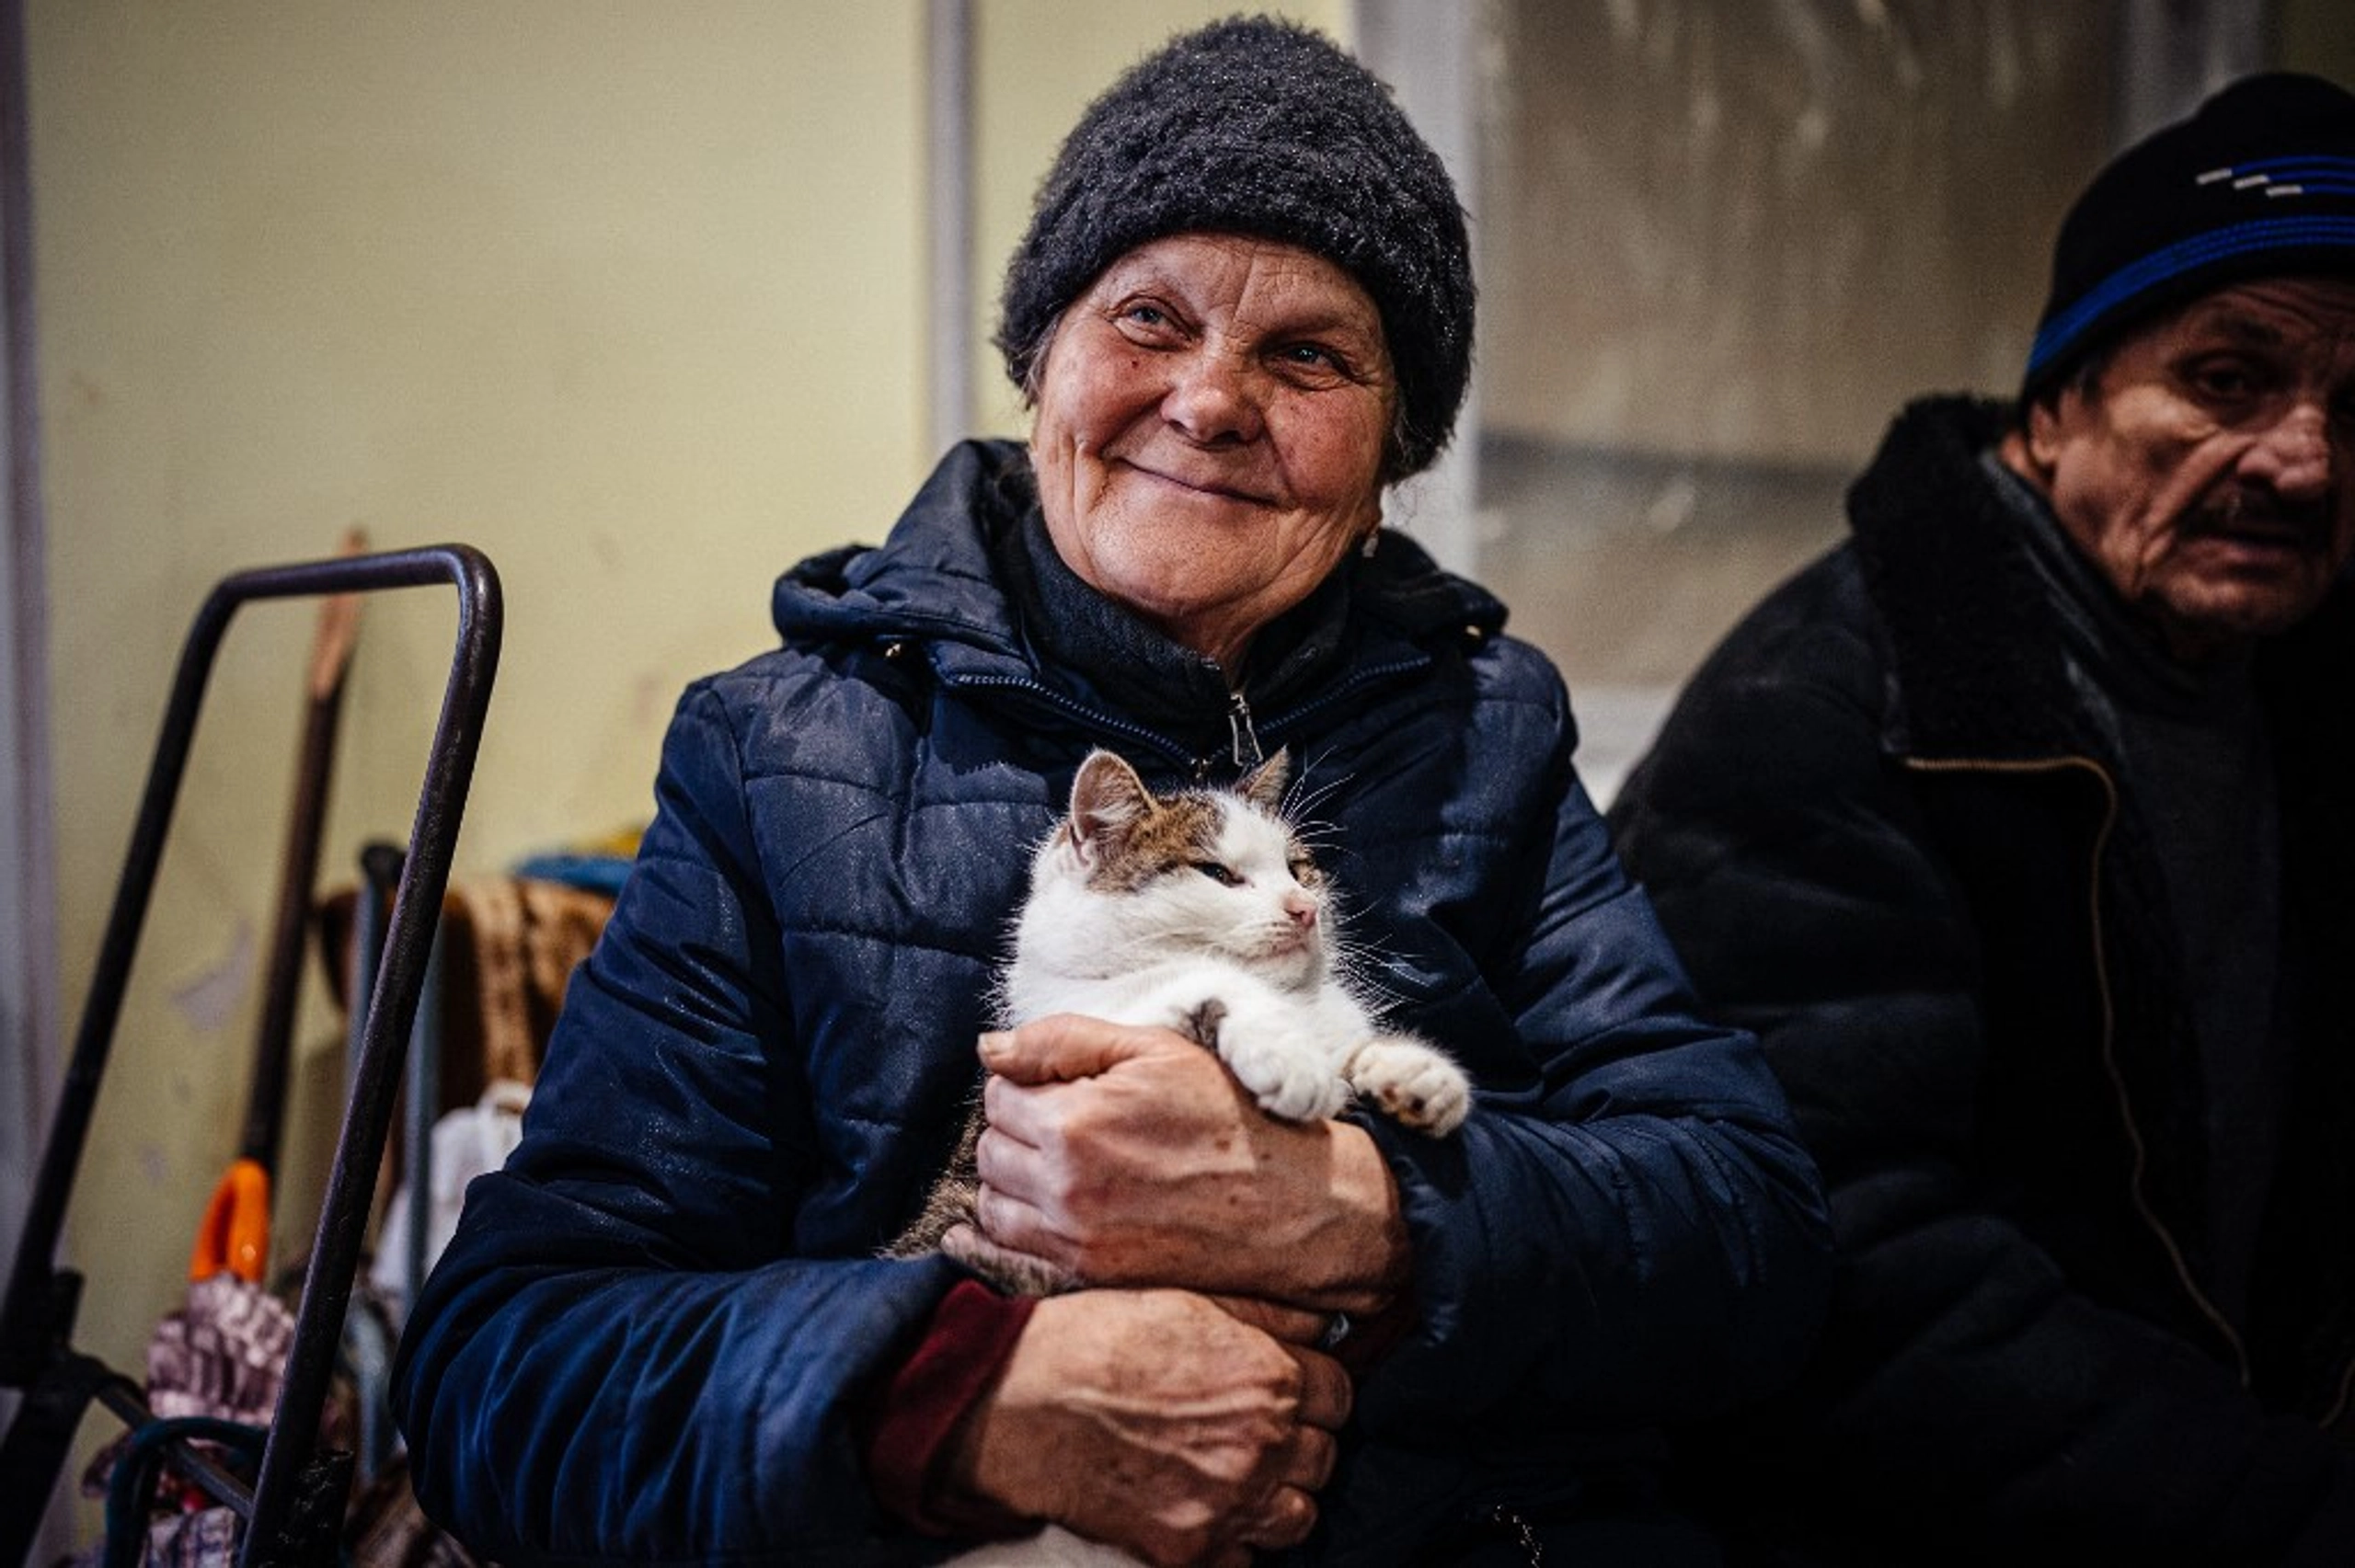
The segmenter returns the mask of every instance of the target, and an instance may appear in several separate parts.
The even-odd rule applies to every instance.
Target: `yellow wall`
[[[766,587],[779,567],[816,545],[879,534],[921,471],[921,17],[915,3],[585,5],[571,0],[357,6],[35,0],[28,26],[52,612],[63,997],[78,1012],[179,637],[208,585],[237,567],[326,552],[354,523],[385,547],[461,538],[493,556],[508,592],[506,650],[460,856],[467,869],[643,818],[661,728],[684,681],[766,645]],[[174,1293],[201,1204],[236,1138],[311,612],[276,606],[241,617],[217,677],[71,1217],[70,1253],[93,1279],[78,1341],[128,1367]],[[451,596],[425,590],[372,601],[364,613],[328,838],[336,880],[364,836],[404,837],[451,644]],[[304,1034],[307,1120],[288,1163],[317,1172],[342,1058],[332,1018],[315,1001]]]
[[[493,556],[508,594],[506,649],[459,856],[461,874],[644,818],[661,733],[682,684],[770,645],[766,594],[776,571],[815,547],[880,535],[933,459],[925,432],[925,7],[921,0],[411,0],[398,6],[317,6],[270,0],[29,0],[27,31],[52,672],[61,989],[69,1030],[79,1013],[180,638],[209,586],[236,568],[327,553],[355,524],[381,548],[463,539]],[[92,1278],[75,1341],[129,1368],[178,1285],[198,1214],[237,1136],[310,628],[307,607],[266,605],[241,614],[218,669],[69,1219],[68,1257]],[[1231,8],[1218,0],[982,0],[975,12],[982,314],[1057,137],[1114,71],[1177,28]],[[364,612],[327,834],[329,880],[349,882],[351,852],[369,836],[405,838],[454,625],[447,591],[372,599]],[[305,1242],[344,1065],[337,1024],[315,986],[304,1013],[301,1073],[281,1264]],[[993,355],[983,357],[981,420],[1019,428]],[[1293,9],[1338,32],[1342,0]]]

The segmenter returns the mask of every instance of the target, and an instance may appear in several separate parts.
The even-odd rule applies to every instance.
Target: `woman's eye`
[[[1309,370],[1338,372],[1344,369],[1337,356],[1322,346],[1311,343],[1289,345],[1280,352],[1281,360],[1288,364]]]
[[[1230,887],[1240,886],[1242,879],[1232,869],[1223,864],[1212,861],[1198,861],[1193,864],[1195,869],[1222,886]]]

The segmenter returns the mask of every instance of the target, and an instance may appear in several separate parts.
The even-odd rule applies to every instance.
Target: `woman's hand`
[[[1318,1314],[1171,1290],[1105,1290],[1044,1298],[1034,1310],[1002,1378],[959,1432],[952,1471],[958,1485],[1028,1516],[1049,1520],[1158,1564],[1206,1563],[1242,1568],[1254,1550],[1280,1549],[1304,1540],[1317,1518],[1314,1494],[1332,1473],[1336,1433],[1350,1413],[1349,1377],[1334,1360],[1307,1347],[1323,1324]]]
[[[1396,1185],[1374,1143],[1361,1129],[1342,1122],[1289,1123],[1264,1115],[1211,1052],[1175,1032],[1062,1015],[982,1038],[989,1127],[979,1143],[980,1226],[991,1244],[1043,1260],[1094,1286],[1168,1286],[1277,1300],[1321,1312],[1377,1313],[1405,1286],[1410,1257]]]

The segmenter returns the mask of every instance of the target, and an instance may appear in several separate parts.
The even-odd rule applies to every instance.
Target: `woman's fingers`
[[[1298,1419],[1306,1426],[1328,1433],[1337,1432],[1347,1421],[1353,1405],[1353,1386],[1348,1372],[1331,1356],[1287,1345],[1302,1373]]]
[[[1229,1560],[1236,1549],[1295,1545],[1315,1527],[1314,1490],[1330,1480],[1337,1449],[1335,1430],[1348,1415],[1348,1378],[1329,1356],[1271,1338],[1202,1297],[1170,1291],[1090,1290],[1047,1298],[1035,1310],[999,1382],[978,1410],[954,1462],[959,1482],[1020,1513],[1047,1517],[1153,1562],[1194,1563]]]
[[[1359,1313],[1380,1310],[1408,1273],[1408,1242],[1394,1178],[1369,1135],[1344,1123],[1281,1121],[1260,1111],[1213,1054],[1170,1030],[1129,1028],[1063,1016],[1013,1032],[1014,1047],[993,1045],[984,1060],[1018,1062],[1032,1082],[995,1072],[984,1085],[988,1126],[977,1147],[980,1179],[994,1196],[980,1220],[999,1244],[1039,1254],[1095,1285],[1178,1288],[1271,1297]]]
[[[1074,1015],[1059,1014],[1028,1023],[1019,1029],[982,1035],[977,1049],[987,1070],[1012,1082],[1033,1085],[1073,1081],[1099,1075],[1125,1059],[1171,1047],[1156,1036],[1167,1036],[1169,1031],[1112,1024]]]
[[[998,1249],[1034,1257],[1075,1275],[1076,1249],[1040,1209],[984,1181],[976,1193],[974,1211],[977,1225]]]
[[[1212,1294],[1211,1299],[1223,1310],[1239,1321],[1289,1345],[1307,1348],[1318,1348],[1335,1314],[1311,1309],[1296,1307],[1258,1297]]]
[[[1293,1487],[1311,1494],[1321,1491],[1330,1479],[1338,1459],[1338,1441],[1331,1430],[1305,1425],[1299,1431],[1280,1476],[1280,1485]]]
[[[1241,1544],[1258,1550],[1277,1550],[1298,1545],[1313,1531],[1319,1514],[1312,1494],[1301,1488],[1288,1485],[1278,1488],[1259,1512],[1259,1517],[1242,1530],[1237,1538]]]

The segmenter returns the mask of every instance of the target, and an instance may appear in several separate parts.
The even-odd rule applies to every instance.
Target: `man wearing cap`
[[[1775,1562],[2355,1562],[2355,597],[2344,568],[2355,542],[2355,97],[2310,76],[2248,78],[2116,159],[2083,194],[2059,235],[2051,295],[2016,404],[1940,396],[1904,409],[1849,497],[1850,539],[1760,604],[1704,666],[1614,809],[1614,834],[1715,1012],[1760,1034],[1829,1185],[1843,1265],[1830,1328],[1796,1390],[1692,1443],[1696,1486]]]

